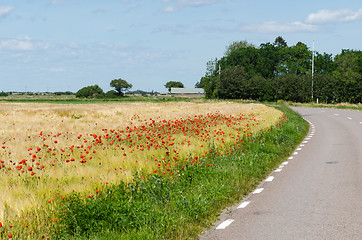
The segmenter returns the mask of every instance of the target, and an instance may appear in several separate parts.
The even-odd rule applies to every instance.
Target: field
[[[206,103],[188,102],[173,102],[171,103],[120,103],[72,105],[68,104],[26,103],[0,103],[0,124],[1,141],[0,158],[0,193],[0,232],[1,236],[47,236],[57,223],[59,217],[57,213],[63,202],[73,192],[79,193],[82,199],[92,199],[110,186],[133,183],[137,179],[146,179],[153,175],[176,180],[185,167],[196,165],[206,168],[212,168],[214,164],[212,156],[226,155],[243,147],[243,141],[249,137],[278,123],[283,117],[282,112],[260,104],[245,104],[226,102],[210,102]]]

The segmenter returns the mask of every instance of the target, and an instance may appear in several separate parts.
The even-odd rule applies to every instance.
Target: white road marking
[[[237,208],[237,209],[244,208],[251,202],[249,201],[244,201],[246,202],[242,202]]]
[[[219,229],[224,229],[230,225],[234,220],[233,219],[230,219],[226,220],[216,227],[216,229],[221,230]]]
[[[305,144],[309,142],[308,141],[304,141],[301,143]]]
[[[310,140],[310,138],[305,138],[305,140]]]
[[[350,117],[347,118],[350,120],[352,120],[352,118]]]
[[[274,171],[276,172],[281,172],[282,170],[282,168],[279,168]]]
[[[264,181],[268,182],[272,182],[274,178],[275,177],[271,176],[269,177]]]
[[[304,144],[300,144],[300,147],[304,147],[305,145]]]
[[[297,155],[298,153],[299,152],[294,152],[293,155]]]
[[[338,116],[340,115],[336,113],[333,115]]]
[[[362,124],[362,122],[359,123]]]
[[[302,148],[298,148],[295,150],[299,151],[303,149]]]
[[[288,158],[288,160],[292,160],[294,157],[293,158],[292,156]]]
[[[286,161],[281,164],[283,165],[287,165],[288,163],[288,161]]]
[[[264,189],[265,188],[260,188],[256,189],[253,193],[253,194],[257,194],[261,193]]]

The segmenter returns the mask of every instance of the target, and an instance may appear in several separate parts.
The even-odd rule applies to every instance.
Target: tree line
[[[131,89],[133,85],[125,80],[121,78],[117,78],[119,79],[115,79],[110,82],[110,87],[114,88],[114,90],[111,90],[107,92],[104,92],[102,88],[97,85],[93,85],[81,88],[75,94],[77,98],[111,98],[124,97],[126,92],[130,93],[128,89]],[[168,81],[164,86],[168,89],[169,93],[173,87],[178,88],[184,88],[184,86],[182,82],[176,81]],[[136,94],[147,95],[148,92],[142,91],[143,90],[132,91]],[[159,93],[157,92],[152,91],[148,94],[152,95],[156,95]],[[0,95],[1,97],[1,92]]]
[[[207,98],[236,99],[248,99],[262,101],[273,101],[282,100],[298,102],[309,102],[318,100],[327,103],[344,102],[357,103],[362,102],[362,51],[356,50],[343,49],[341,53],[333,57],[332,54],[315,52],[311,51],[306,44],[299,42],[293,46],[288,46],[286,41],[280,36],[272,43],[263,43],[257,47],[245,41],[234,42],[227,47],[224,56],[220,59],[215,59],[207,62],[205,76],[194,86],[204,88]],[[312,75],[312,61],[314,57],[314,67]]]
[[[114,90],[111,90],[105,93],[104,92],[102,88],[101,88],[97,85],[95,85],[84,87],[77,91],[75,95],[79,98],[87,98],[91,97],[102,98],[108,98],[123,97],[125,92],[129,89],[132,88],[132,84],[121,78],[117,79],[115,79],[110,82],[110,87],[114,88]]]

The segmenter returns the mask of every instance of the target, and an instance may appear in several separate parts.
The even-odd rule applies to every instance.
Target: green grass
[[[125,97],[115,98],[77,98],[73,95],[69,96],[65,95],[61,96],[51,95],[12,95],[7,97],[0,97],[0,102],[17,103],[44,103],[67,104],[85,104],[108,103],[136,102],[165,102],[184,101],[188,102],[193,101],[208,101],[204,98],[198,98],[178,97],[166,95],[152,96],[148,95],[146,96],[142,96],[136,95],[132,96],[126,95]]]
[[[284,106],[279,106],[288,120],[283,120],[276,126],[261,132],[256,136],[252,136],[244,140],[243,148],[236,150],[229,154],[216,155],[211,153],[200,160],[200,165],[188,165],[179,171],[178,175],[171,178],[154,175],[150,176],[145,179],[135,177],[135,182],[129,185],[123,184],[102,189],[95,197],[84,200],[75,193],[68,196],[60,206],[58,224],[54,226],[54,233],[52,238],[59,239],[197,239],[202,230],[211,226],[223,209],[238,202],[255,188],[269,173],[280,165],[293,151],[306,135],[310,126],[298,115]]]

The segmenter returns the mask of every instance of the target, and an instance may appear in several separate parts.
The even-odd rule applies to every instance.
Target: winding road
[[[216,239],[245,239],[249,240],[256,239],[289,239],[362,239],[362,111],[313,108],[292,108],[297,112],[301,114],[311,125],[309,134],[301,144],[289,158],[265,180],[260,184],[258,188],[239,204],[228,209],[220,216],[220,220],[199,238],[203,240]]]

